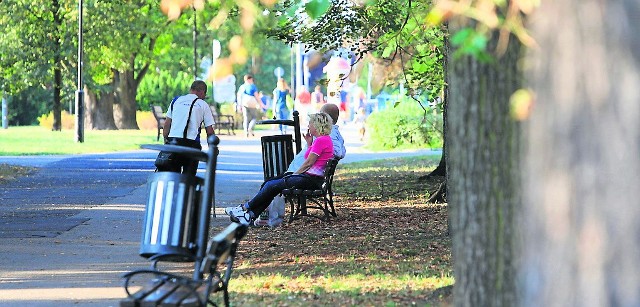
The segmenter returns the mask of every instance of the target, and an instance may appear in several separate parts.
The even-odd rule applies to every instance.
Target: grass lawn
[[[276,228],[252,228],[240,245],[230,289],[231,301],[234,306],[434,306],[449,305],[451,286],[454,282],[451,267],[450,242],[447,227],[447,204],[427,204],[428,191],[434,190],[443,178],[435,178],[419,181],[419,177],[428,174],[439,162],[430,156],[338,165],[334,184],[337,195],[335,201],[338,217],[327,223],[307,218]]]
[[[140,144],[156,143],[156,130],[84,130],[84,143],[79,143],[75,141],[75,130],[52,131],[42,127],[36,126],[20,126],[7,129],[0,129],[0,155],[34,155],[57,154],[73,154],[107,152],[139,149]]]

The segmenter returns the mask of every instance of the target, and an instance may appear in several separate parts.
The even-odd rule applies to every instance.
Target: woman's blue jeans
[[[265,182],[260,190],[248,203],[248,209],[252,212],[254,217],[256,217],[266,209],[277,195],[281,193],[285,189],[297,188],[300,189],[317,189],[321,186],[323,179],[322,177],[317,177],[304,174],[300,174],[298,175],[290,175],[280,178],[275,178]]]
[[[276,110],[276,118],[279,120],[288,120],[290,116],[290,112],[288,108],[284,107]],[[286,131],[286,125],[280,124],[279,127],[281,133],[285,133]]]

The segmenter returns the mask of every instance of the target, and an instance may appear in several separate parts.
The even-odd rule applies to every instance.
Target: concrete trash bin
[[[156,172],[148,178],[148,193],[141,242],[140,255],[147,258],[178,262],[185,261],[193,261],[195,256],[198,218],[198,210],[201,200],[202,189],[204,181],[202,178],[186,175],[174,172]]]

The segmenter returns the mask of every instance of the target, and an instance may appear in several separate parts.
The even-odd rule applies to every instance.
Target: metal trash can
[[[264,177],[265,181],[276,176],[283,174],[287,169],[294,157],[293,150],[293,140],[292,135],[288,134],[283,135],[279,135],[265,136],[261,137],[262,154]]]
[[[193,261],[195,257],[197,233],[198,215],[204,181],[202,178],[171,172],[156,172],[148,178],[148,193],[141,242],[140,255],[146,258],[159,259],[165,261]]]
[[[293,139],[291,134],[281,135],[265,136],[261,137],[264,180],[266,181],[272,178],[283,174],[287,169],[294,157],[293,150]],[[269,210],[265,210],[260,214],[259,219],[264,221],[269,220]]]

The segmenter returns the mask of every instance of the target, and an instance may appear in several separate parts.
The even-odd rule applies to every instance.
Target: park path
[[[153,171],[153,163],[157,152],[144,150],[126,152],[69,156],[21,157],[0,157],[0,162],[41,167],[36,173],[0,186],[0,306],[117,306],[120,299],[126,296],[122,287],[121,275],[134,269],[148,267],[149,263],[138,255],[139,241],[146,197],[146,179]],[[216,177],[216,195],[217,217],[212,219],[212,230],[217,231],[228,225],[229,220],[221,211],[222,207],[238,204],[248,199],[257,191],[262,180],[259,135],[251,139],[222,135]],[[342,163],[399,156],[418,155],[433,153],[429,151],[413,151],[389,153],[369,153],[361,149],[361,143],[347,141],[348,155]],[[346,140],[357,140],[354,129],[348,126],[341,129]],[[257,132],[264,135],[274,134],[269,130]]]

